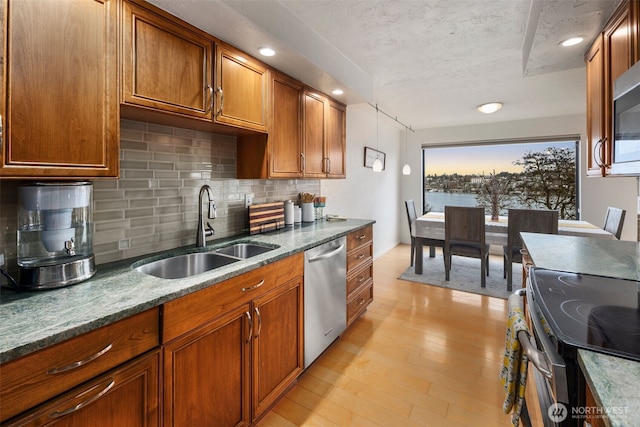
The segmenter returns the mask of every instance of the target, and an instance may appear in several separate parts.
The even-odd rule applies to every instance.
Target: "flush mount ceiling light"
[[[259,49],[260,54],[264,56],[270,57],[275,55],[275,51],[273,49],[266,47],[264,47]]]
[[[343,90],[339,89],[336,89],[331,92],[335,95],[342,95],[344,93]]]
[[[489,114],[494,113],[499,110],[503,107],[503,104],[499,102],[492,102],[490,103],[486,103],[481,105],[477,107],[477,111],[478,111],[485,114]]]
[[[578,37],[573,37],[565,40],[560,43],[559,45],[563,47],[568,47],[576,45],[581,43],[584,39],[584,37],[580,36],[576,36]]]

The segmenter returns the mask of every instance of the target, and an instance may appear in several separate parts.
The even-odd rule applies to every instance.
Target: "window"
[[[488,214],[506,215],[509,208],[557,209],[562,219],[577,219],[579,215],[577,167],[579,140],[575,138],[567,138],[485,143],[473,143],[449,145],[423,145],[423,174],[424,180],[423,211],[443,212],[445,205],[474,206],[484,206]]]

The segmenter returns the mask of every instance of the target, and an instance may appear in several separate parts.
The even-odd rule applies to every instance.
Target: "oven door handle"
[[[530,335],[525,331],[519,331],[517,335],[524,352],[526,353],[528,358],[533,364],[546,378],[551,379],[553,375],[546,358],[545,353],[540,351],[532,344]],[[515,291],[513,295],[516,295],[518,300],[518,307],[524,309],[522,301],[523,301],[523,297],[526,293],[526,288],[522,288]]]

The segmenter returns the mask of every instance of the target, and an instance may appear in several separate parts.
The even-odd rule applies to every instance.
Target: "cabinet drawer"
[[[360,315],[365,311],[367,306],[372,302],[373,298],[373,283],[371,283],[363,288],[349,299],[347,303],[347,325],[349,325]]]
[[[213,285],[207,288],[166,303],[163,307],[163,344],[206,323],[234,307],[249,301],[273,289],[278,285],[303,275],[304,263],[304,254],[300,253]]]
[[[349,299],[352,293],[360,287],[372,279],[373,273],[373,263],[370,261],[365,264],[352,272],[347,278],[347,287],[346,291],[347,299]]]
[[[369,226],[351,233],[347,235],[347,252],[362,245],[372,241],[373,237],[373,230],[371,224]]]
[[[159,397],[159,363],[160,357],[159,350],[154,350],[100,376],[28,412],[24,416],[10,421],[6,427],[32,427],[49,425],[108,427],[129,425],[143,427],[159,427],[158,401]]]
[[[117,322],[5,364],[0,367],[2,374],[0,378],[0,411],[3,420],[18,414],[92,378],[99,374],[159,345],[159,310],[156,308]]]
[[[356,249],[347,253],[347,274],[349,274],[356,268],[372,260],[372,244],[367,245]]]

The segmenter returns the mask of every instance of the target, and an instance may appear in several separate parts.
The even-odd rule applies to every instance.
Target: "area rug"
[[[428,253],[428,248],[424,248],[426,255],[423,259],[423,275],[416,275],[413,265],[401,275],[399,279],[418,283],[494,297],[507,299],[511,293],[507,291],[507,285],[506,280],[503,276],[503,258],[498,255],[490,255],[489,270],[490,274],[486,279],[486,287],[482,289],[480,281],[480,260],[472,258],[456,256],[453,257],[450,275],[450,281],[445,281],[445,273],[442,253],[438,251],[435,258],[429,258]],[[519,288],[522,281],[521,264],[513,263],[513,290]]]

